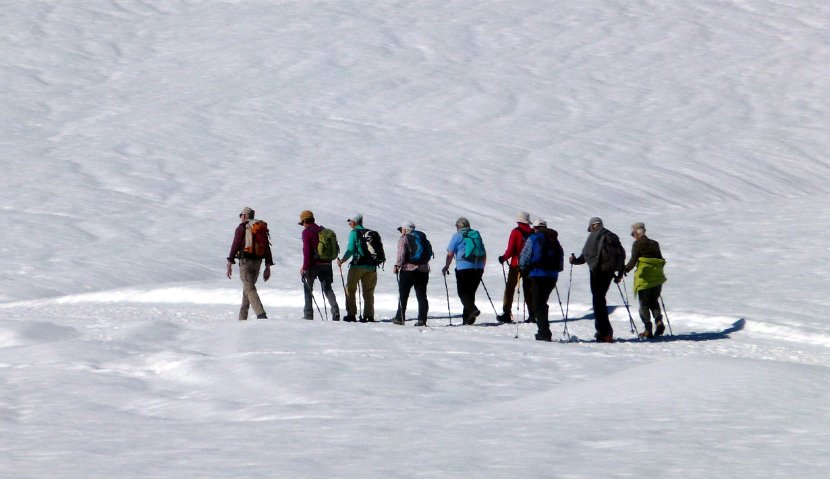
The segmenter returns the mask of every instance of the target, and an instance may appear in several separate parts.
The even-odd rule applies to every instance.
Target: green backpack
[[[317,256],[319,260],[330,261],[337,259],[340,251],[335,232],[332,229],[323,228],[318,234]]]

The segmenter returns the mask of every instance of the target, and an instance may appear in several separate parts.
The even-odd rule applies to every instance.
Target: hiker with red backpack
[[[531,308],[536,314],[537,333],[535,339],[542,341],[552,341],[552,335],[549,324],[549,311],[548,300],[557,283],[559,273],[563,270],[564,252],[558,240],[558,232],[548,227],[546,221],[539,219],[534,225],[534,233],[528,237],[520,256],[519,265],[522,270],[522,277],[531,285],[534,301]]]
[[[262,263],[265,262],[265,269],[263,275],[264,281],[268,281],[271,275],[270,267],[274,264],[270,247],[267,224],[263,221],[255,219],[255,211],[246,206],[239,215],[240,222],[235,231],[234,237],[227,260],[226,274],[228,279],[232,279],[232,272],[235,259],[239,259],[239,272],[243,287],[243,295],[238,320],[247,320],[249,307],[253,309],[258,319],[268,319],[257,291],[256,284]]]
[[[503,255],[498,257],[499,264],[509,262],[503,299],[503,314],[496,316],[497,320],[502,323],[512,323],[511,313],[514,296],[520,279],[522,279],[522,288],[525,295],[525,302],[529,309],[528,319],[524,322],[535,322],[532,291],[530,283],[521,273],[519,266],[519,259],[527,239],[534,231],[530,224],[530,217],[528,212],[519,212],[517,218],[517,226],[511,230],[507,246]]]
[[[353,322],[358,318],[356,299],[357,287],[361,285],[364,301],[364,308],[362,314],[359,318],[360,322],[374,322],[374,291],[377,284],[377,268],[385,259],[379,236],[375,231],[366,229],[363,225],[363,215],[359,213],[348,218],[347,222],[352,229],[349,236],[347,249],[337,263],[340,268],[349,258],[352,258],[348,272],[346,288],[346,302],[347,314],[342,321]]]
[[[313,286],[315,279],[319,281],[321,289],[331,308],[333,321],[340,321],[340,312],[336,296],[332,288],[333,276],[332,261],[338,257],[339,249],[334,232],[328,229],[316,224],[313,212],[309,210],[303,210],[299,216],[299,224],[304,228],[301,235],[303,252],[303,262],[300,272],[302,281],[304,285],[305,300],[303,313],[306,320],[313,320]]]
[[[569,260],[570,264],[578,265],[587,263],[589,267],[591,293],[595,320],[596,337],[597,342],[612,343],[614,339],[607,308],[606,295],[612,281],[616,278],[622,278],[625,266],[625,249],[621,246],[618,236],[603,226],[602,220],[598,217],[592,217],[589,222],[588,230],[589,234],[580,256],[576,258],[572,252]]]

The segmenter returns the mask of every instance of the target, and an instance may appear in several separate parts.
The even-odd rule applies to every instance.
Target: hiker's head
[[[300,213],[299,218],[300,220],[298,224],[301,225],[310,224],[315,222],[314,215],[312,211],[308,210],[304,210]]]
[[[456,229],[459,230],[463,228],[469,228],[470,226],[469,220],[464,217],[459,217],[455,223]]]
[[[243,219],[248,219],[246,220],[254,219],[255,213],[255,211],[249,207],[244,207],[240,213],[240,217]]]

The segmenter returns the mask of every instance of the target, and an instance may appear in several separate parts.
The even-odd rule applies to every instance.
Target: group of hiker
[[[354,214],[346,219],[350,229],[346,248],[341,255],[335,232],[317,224],[312,210],[303,210],[299,216],[303,256],[300,275],[305,295],[303,318],[311,321],[314,316],[313,284],[316,280],[330,307],[333,321],[340,321],[341,313],[332,285],[334,281],[333,261],[337,263],[346,297],[346,314],[341,318],[346,322],[375,322],[374,291],[378,281],[377,268],[387,261],[379,233],[364,227],[362,214]],[[626,252],[617,235],[605,228],[600,218],[592,217],[588,225],[588,236],[579,256],[571,254],[568,259],[570,266],[588,264],[597,342],[614,342],[613,329],[609,320],[605,296],[612,282],[619,283],[626,274],[636,269],[634,287],[640,303],[639,314],[644,326],[641,338],[663,335],[665,329],[659,303],[663,284],[666,280],[663,270],[665,263],[658,242],[647,237],[644,222],[631,224],[631,235],[634,240],[629,261],[625,262]],[[507,266],[502,312],[495,317],[499,323],[513,323],[520,320],[512,314],[514,294],[521,284],[528,313],[524,322],[537,324],[536,340],[551,341],[548,301],[564,268],[564,251],[558,239],[558,232],[541,219],[531,222],[528,212],[519,212],[516,218],[517,225],[511,230],[504,253],[498,257],[499,263]],[[241,212],[227,261],[227,278],[231,278],[234,265],[237,261],[244,292],[238,320],[247,320],[251,308],[259,319],[267,319],[255,285],[264,261],[263,280],[269,280],[273,263],[267,223],[255,218],[255,211],[246,206]],[[434,256],[430,241],[410,220],[400,226],[393,269],[398,283],[399,302],[392,324],[405,325],[408,300],[413,287],[418,304],[417,326],[427,326],[429,306],[427,292],[430,271],[429,262]],[[480,314],[475,302],[478,286],[482,284],[487,255],[480,233],[472,228],[468,219],[460,216],[455,223],[456,231],[448,244],[442,274],[445,280],[454,261],[457,294],[463,306],[462,324],[473,325]],[[348,275],[343,280],[342,265],[349,261]],[[358,312],[358,297],[362,303],[362,312]]]

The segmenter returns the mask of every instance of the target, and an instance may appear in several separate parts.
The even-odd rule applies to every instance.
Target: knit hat
[[[241,212],[240,215],[245,215],[246,218],[253,218],[255,215],[255,211],[249,207],[244,207]]]
[[[542,227],[547,228],[547,224],[546,221],[541,219],[537,219],[534,223],[533,227]]]
[[[415,225],[410,221],[406,221],[408,222],[405,222],[399,227],[397,229],[400,233],[404,229],[405,229],[411,232],[415,229]]]
[[[588,231],[590,232],[591,227],[596,224],[603,225],[603,222],[601,218],[597,217],[592,217],[589,222]]]
[[[643,222],[636,222],[631,225],[631,228],[632,232],[639,230],[642,230],[643,232],[647,231]]]
[[[363,218],[362,214],[360,213],[356,213],[348,218],[346,222],[352,221],[356,223],[357,224],[362,224]]]
[[[300,222],[297,224],[302,225],[304,225],[304,221],[309,220],[314,221],[314,215],[312,211],[308,210],[303,210],[299,215]]]
[[[531,223],[530,218],[530,216],[528,212],[527,212],[522,211],[517,214],[517,219],[515,220],[519,223],[529,224]]]

